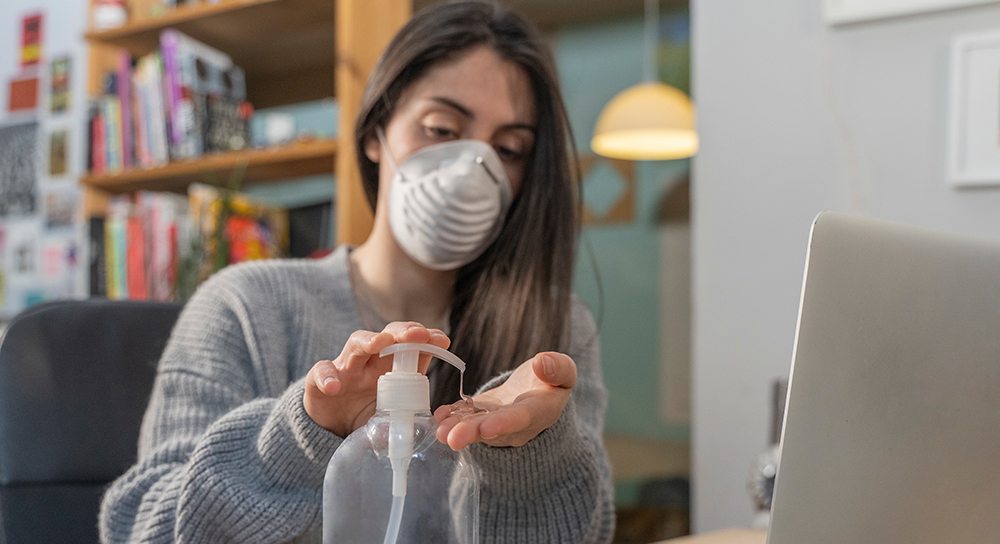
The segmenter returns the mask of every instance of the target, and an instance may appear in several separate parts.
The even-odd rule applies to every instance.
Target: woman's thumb
[[[536,355],[533,365],[533,369],[537,377],[542,381],[550,386],[566,388],[571,388],[575,385],[576,377],[576,367],[571,358],[564,354],[553,352],[547,352]]]

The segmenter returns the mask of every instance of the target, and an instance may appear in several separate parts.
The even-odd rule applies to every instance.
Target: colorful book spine
[[[149,292],[147,280],[146,239],[142,219],[137,215],[133,214],[126,219],[126,269],[128,297],[132,299],[144,300],[149,298]]]
[[[107,267],[105,245],[105,221],[103,217],[95,216],[89,218],[88,233],[89,245],[88,249],[89,269],[89,295],[95,297],[107,297]]]
[[[117,84],[117,95],[120,104],[121,120],[121,145],[120,150],[123,169],[128,169],[134,167],[133,104],[131,88],[132,84],[132,57],[126,52],[121,52],[118,59]]]
[[[166,29],[160,34],[160,51],[163,58],[164,76],[164,91],[166,102],[165,106],[169,128],[169,144],[175,154],[183,140],[184,128],[178,121],[181,99],[181,92],[178,59],[178,32],[172,29]]]
[[[120,299],[125,296],[120,290],[120,283],[117,277],[119,270],[117,265],[118,253],[115,248],[116,238],[116,230],[115,225],[116,219],[113,214],[109,213],[104,226],[105,239],[104,243],[106,270],[106,290],[108,298],[113,299]]]
[[[122,155],[121,118],[121,105],[117,97],[113,95],[106,95],[102,100],[103,105],[105,148],[105,155],[107,170],[113,172],[121,170],[123,166]]]
[[[106,123],[104,118],[103,101],[97,101],[94,105],[90,126],[91,134],[91,155],[90,160],[92,173],[99,175],[107,172],[106,153],[106,144],[105,129]]]
[[[236,68],[230,56],[223,52],[173,29],[162,31],[160,40],[164,69],[165,105],[168,111],[170,130],[171,157],[186,158],[197,157],[210,150],[206,138],[206,100],[210,95],[235,97],[242,100],[245,96],[245,84],[242,73]],[[224,81],[228,73],[231,77],[233,89],[228,89]]]
[[[125,299],[129,297],[127,274],[127,221],[131,205],[126,197],[115,197],[109,205],[108,212],[105,222],[106,237],[105,242],[108,286],[107,287],[108,297],[114,299]]]
[[[167,125],[165,117],[166,108],[164,101],[162,59],[157,52],[145,57],[150,115],[149,139],[150,139],[151,154],[157,164],[164,164],[170,159],[168,142]]]
[[[147,168],[155,164],[150,153],[149,138],[149,129],[150,125],[148,103],[143,75],[138,64],[133,76],[132,86],[134,101],[135,151],[137,164],[142,167]]]

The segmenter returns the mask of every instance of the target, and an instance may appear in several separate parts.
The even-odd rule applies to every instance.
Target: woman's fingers
[[[321,360],[314,365],[310,372],[310,380],[306,380],[315,390],[324,395],[334,395],[338,393],[342,385],[338,378],[338,371],[333,361],[329,360]]]
[[[486,414],[478,414],[464,417],[451,417],[440,425],[445,429],[445,442],[455,451],[461,450],[469,445],[479,441],[481,437],[479,430],[480,425]],[[450,426],[448,430],[449,422],[454,422]]]
[[[445,349],[450,345],[450,339],[440,329],[428,329],[416,322],[392,322],[382,332],[356,331],[348,338],[339,356],[334,360],[320,360],[310,369],[305,380],[304,406],[308,415],[321,426],[341,436],[346,436],[365,420],[374,409],[377,379],[390,369],[390,357],[381,358],[377,355],[384,349],[396,343],[429,343]],[[431,356],[422,356],[418,368],[425,373]]]
[[[577,375],[575,362],[568,356],[564,354],[556,352],[545,352],[537,354],[532,362],[532,367],[537,378],[543,382],[553,387],[572,388],[575,384]]]
[[[363,368],[373,354],[377,354],[379,350],[391,343],[392,337],[384,334],[358,330],[351,334],[344,346],[340,355],[335,362],[337,369],[346,372],[353,372]]]
[[[501,447],[506,446],[522,446],[544,429],[533,427],[533,419],[528,408],[524,406],[507,406],[497,411],[463,416],[453,415],[445,418],[440,424],[436,435],[438,439],[457,451],[477,442],[482,442],[488,445]]]
[[[576,384],[577,372],[575,363],[568,355],[555,352],[545,352],[537,355],[519,366],[503,384],[476,396],[476,405],[489,407],[487,412],[472,414],[455,411],[456,405],[441,407],[435,413],[435,418],[440,422],[437,437],[455,450],[461,449],[473,443],[480,442],[493,446],[523,446],[557,421],[569,400],[572,387]]]
[[[454,417],[446,417],[441,420],[436,431],[436,438],[443,443],[448,444],[448,436],[452,429],[462,420],[461,417],[456,416]],[[437,410],[434,415],[437,416]]]
[[[528,438],[533,438],[538,432],[531,433],[533,419],[526,406],[513,405],[497,412],[488,414],[479,425],[479,435],[488,443],[504,436],[503,445],[523,445],[528,440],[521,441],[526,433],[532,435]]]
[[[396,343],[428,343],[446,349],[450,346],[450,338],[439,329],[429,329],[416,322],[391,322],[381,332],[375,333],[368,331],[357,331],[350,336],[336,362],[337,368],[347,373],[356,372],[362,370],[372,357],[377,356],[380,351]],[[430,355],[422,355],[420,361],[420,371],[425,372],[430,359]]]
[[[440,329],[428,329],[429,337],[427,343],[443,349],[448,349],[451,342],[450,338]],[[418,364],[418,371],[425,374],[432,358],[432,356],[428,354],[421,354]]]

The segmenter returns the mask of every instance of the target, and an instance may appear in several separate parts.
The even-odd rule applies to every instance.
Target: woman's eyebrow
[[[434,96],[430,99],[455,110],[462,115],[470,119],[475,117],[474,113],[465,106],[454,100],[446,97],[438,96]]]
[[[431,100],[454,110],[463,116],[471,120],[475,118],[475,114],[468,108],[462,104],[450,98],[442,96],[432,96]],[[501,129],[518,129],[527,130],[533,133],[537,127],[528,123],[510,123],[502,126]]]

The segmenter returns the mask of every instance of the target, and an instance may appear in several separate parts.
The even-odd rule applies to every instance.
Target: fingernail
[[[555,377],[556,373],[556,368],[553,359],[549,356],[546,355],[542,357],[543,370],[546,375],[550,377]]]
[[[321,385],[322,388],[326,388],[327,385],[335,380],[335,378],[331,376],[327,376],[322,380]]]
[[[499,436],[499,432],[491,432],[487,433],[481,425],[479,430],[481,438],[488,440],[494,439]]]

